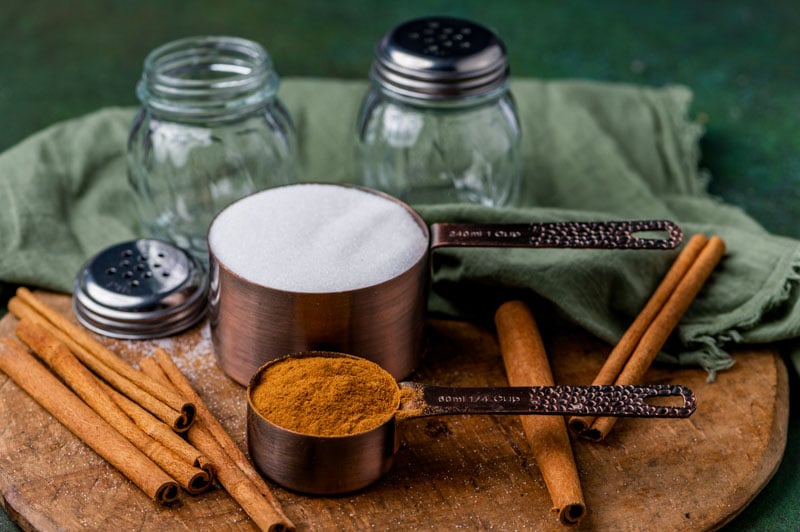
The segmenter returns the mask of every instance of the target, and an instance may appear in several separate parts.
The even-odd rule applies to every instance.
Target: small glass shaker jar
[[[173,41],[153,50],[146,58],[142,77],[137,86],[137,93],[142,105],[131,127],[128,145],[128,175],[139,201],[141,221],[147,236],[169,241],[191,252],[206,265],[208,261],[206,234],[214,215],[234,201],[261,189],[294,182],[295,131],[287,111],[277,97],[279,79],[268,54],[259,43],[240,38],[224,36],[201,36]]]
[[[509,72],[504,45],[491,30],[469,21],[446,17],[428,17],[405,22],[388,32],[378,44],[370,72],[371,86],[362,103],[357,125],[363,184],[383,191],[413,204],[465,202],[494,206],[513,204],[521,180],[520,128],[515,105],[508,86]]]

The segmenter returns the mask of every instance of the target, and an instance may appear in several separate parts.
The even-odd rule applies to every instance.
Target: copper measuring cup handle
[[[637,220],[633,221],[570,222],[552,222],[521,224],[434,223],[431,227],[432,238],[430,249],[447,246],[470,247],[502,247],[616,249],[674,249],[680,244],[683,234],[679,226],[669,220]],[[666,232],[666,238],[650,238],[638,236],[635,234],[649,231]]]
[[[618,417],[679,418],[689,417],[696,409],[696,398],[691,390],[681,385],[640,385],[501,387],[444,387],[411,382],[402,382],[398,385],[403,391],[398,419],[451,414],[507,414],[584,415]],[[656,397],[678,397],[683,400],[681,405],[662,405],[650,404],[645,400]]]

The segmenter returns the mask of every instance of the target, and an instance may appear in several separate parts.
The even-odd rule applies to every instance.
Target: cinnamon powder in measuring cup
[[[289,357],[273,363],[262,372],[258,381],[252,385],[251,401],[257,412],[274,425],[303,434],[317,436],[347,436],[369,431],[389,421],[398,409],[400,394],[397,384],[391,375],[373,362],[353,357],[306,356],[302,357]]]

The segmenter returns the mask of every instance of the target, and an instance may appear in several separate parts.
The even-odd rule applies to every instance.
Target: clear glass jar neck
[[[457,111],[494,103],[505,95],[509,93],[509,84],[506,82],[483,94],[463,96],[455,96],[448,98],[417,98],[396,92],[374,80],[372,82],[373,90],[378,91],[381,95],[398,103],[408,106],[423,109],[446,111],[450,110]]]
[[[279,77],[275,71],[270,57],[264,48],[256,42],[236,37],[212,36],[208,37],[192,37],[171,42],[152,51],[145,60],[142,77],[137,86],[137,94],[143,106],[159,116],[184,121],[200,121],[237,118],[265,105],[275,97],[279,84]]]

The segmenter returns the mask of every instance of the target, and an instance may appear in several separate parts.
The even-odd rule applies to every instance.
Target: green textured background
[[[713,1],[619,1],[602,3],[587,1],[435,1],[373,2],[353,0],[325,1],[96,1],[0,0],[0,152],[56,121],[81,115],[105,106],[136,105],[134,90],[145,54],[154,47],[179,37],[204,34],[231,34],[258,40],[270,51],[280,75],[365,78],[374,44],[388,28],[406,19],[424,15],[445,14],[473,19],[496,29],[507,45],[512,75],[545,78],[587,78],[658,86],[670,83],[687,84],[696,94],[691,116],[706,124],[702,163],[712,177],[710,192],[743,208],[773,233],[800,238],[796,216],[800,211],[800,8],[797,2]],[[800,386],[796,373],[791,372],[791,415],[787,453],[779,472],[765,490],[727,529],[732,530],[800,530]],[[0,530],[15,528],[0,512]],[[0,302],[9,297],[0,286]]]

